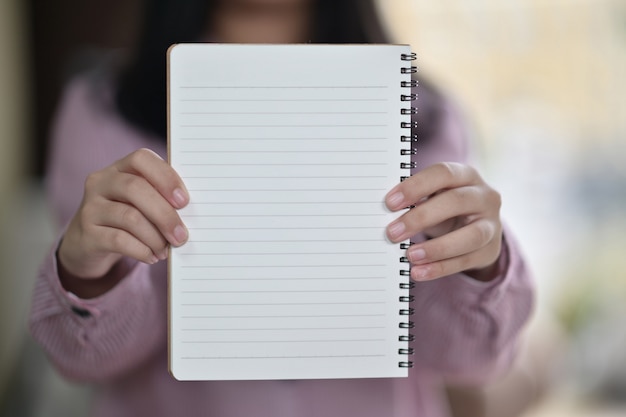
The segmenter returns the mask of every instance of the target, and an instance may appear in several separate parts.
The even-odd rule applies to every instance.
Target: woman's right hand
[[[123,257],[128,257],[151,265],[168,257],[168,245],[179,246],[186,242],[189,234],[176,211],[189,203],[188,193],[181,179],[171,166],[155,153],[147,149],[140,149],[109,166],[87,176],[83,198],[79,209],[71,221],[58,250],[59,271],[64,287],[79,296],[90,298],[104,293],[118,282],[122,275],[115,267]]]

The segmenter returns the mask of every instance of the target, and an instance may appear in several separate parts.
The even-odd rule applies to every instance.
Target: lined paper
[[[400,287],[403,250],[385,240],[385,226],[397,216],[384,208],[383,197],[407,173],[399,166],[409,158],[401,155],[401,122],[408,122],[408,116],[400,114],[401,81],[408,81],[411,75],[401,74],[401,54],[410,52],[407,46],[256,45],[178,44],[169,50],[169,159],[190,191],[191,203],[179,213],[189,230],[189,243],[170,252],[170,372],[180,380],[349,378],[406,376],[407,370],[398,365],[404,358],[397,353],[408,345],[398,338],[408,331],[399,327],[406,304],[398,300],[408,292]]]

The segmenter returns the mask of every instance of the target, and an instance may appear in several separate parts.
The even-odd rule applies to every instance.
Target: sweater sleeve
[[[505,230],[503,247],[499,262],[500,275],[490,282],[480,282],[460,273],[436,280],[417,283],[414,292],[416,310],[414,316],[416,340],[414,344],[416,366],[421,369],[437,373],[452,381],[465,382],[481,382],[503,372],[510,364],[515,354],[520,333],[532,310],[533,304],[533,292],[529,273],[510,232]]]
[[[506,370],[514,356],[521,332],[531,313],[534,302],[534,292],[530,274],[517,243],[509,227],[504,226],[502,251],[499,260],[499,272],[497,277],[489,282],[480,282],[460,273],[432,281],[416,283],[413,291],[415,312],[413,320],[415,324],[414,360],[416,368],[422,371],[445,376],[449,381],[466,382],[481,382]],[[440,124],[434,135],[426,139],[422,147],[418,144],[417,165],[419,169],[441,161],[468,162],[467,132],[459,112],[452,104],[446,103],[442,109]],[[423,240],[424,236],[415,236],[413,241]]]
[[[128,273],[115,288],[98,298],[83,300],[68,292],[61,286],[57,266],[56,251],[63,235],[62,228],[58,239],[42,263],[35,286],[29,320],[31,333],[61,373],[70,379],[97,381],[116,377],[143,363],[166,343],[166,269],[163,263],[151,266],[126,260]],[[69,84],[62,98],[52,131],[51,145],[46,178],[46,187],[51,208],[61,228],[66,225],[79,206],[82,196],[85,178],[90,172],[103,168],[136,149],[150,145],[152,142],[122,122],[110,108],[104,90],[95,88],[93,82],[85,78],[79,78]]]

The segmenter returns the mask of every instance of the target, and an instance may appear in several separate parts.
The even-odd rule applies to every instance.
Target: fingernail
[[[388,228],[388,232],[389,236],[393,239],[395,239],[399,237],[403,234],[405,230],[405,226],[403,222],[399,221],[400,222],[392,223]]]
[[[419,281],[427,280],[429,278],[430,268],[423,266],[419,266],[421,267],[412,267],[411,270],[411,275],[414,280]]]
[[[183,243],[187,240],[188,234],[185,228],[180,225],[177,225],[174,230],[173,232],[174,238],[176,242],[175,243],[179,245]]]
[[[175,203],[178,208],[181,208],[185,206],[187,202],[187,196],[185,192],[180,188],[176,188],[173,192],[173,199]]]
[[[160,260],[156,257],[158,256],[152,255],[150,259],[148,260],[148,264],[152,265],[158,262]]]
[[[167,259],[168,255],[168,249],[167,247],[160,251],[160,252],[157,257],[159,258],[157,259],[163,260]]]
[[[404,200],[404,195],[400,192],[396,192],[387,197],[387,206],[392,209],[397,208],[399,207]]]
[[[421,248],[416,248],[418,249],[413,249],[408,252],[407,255],[410,261],[413,262],[418,262],[424,259],[425,259],[426,255],[425,250]]]

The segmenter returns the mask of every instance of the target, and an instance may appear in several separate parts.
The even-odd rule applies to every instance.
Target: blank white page
[[[179,213],[189,230],[189,242],[171,250],[169,284],[169,325],[170,371],[179,380],[287,379],[392,377],[407,376],[407,369],[398,365],[407,359],[399,350],[408,348],[404,328],[407,290],[402,283],[408,279],[399,272],[407,266],[399,261],[405,251],[385,239],[385,226],[398,216],[385,209],[383,196],[409,172],[400,166],[411,158],[402,154],[401,122],[409,122],[409,116],[401,113],[401,95],[411,93],[400,83],[411,78],[400,69],[411,65],[400,58],[410,53],[408,45],[265,45],[181,44],[171,47],[168,58],[169,118],[169,160],[188,188],[191,202]]]

